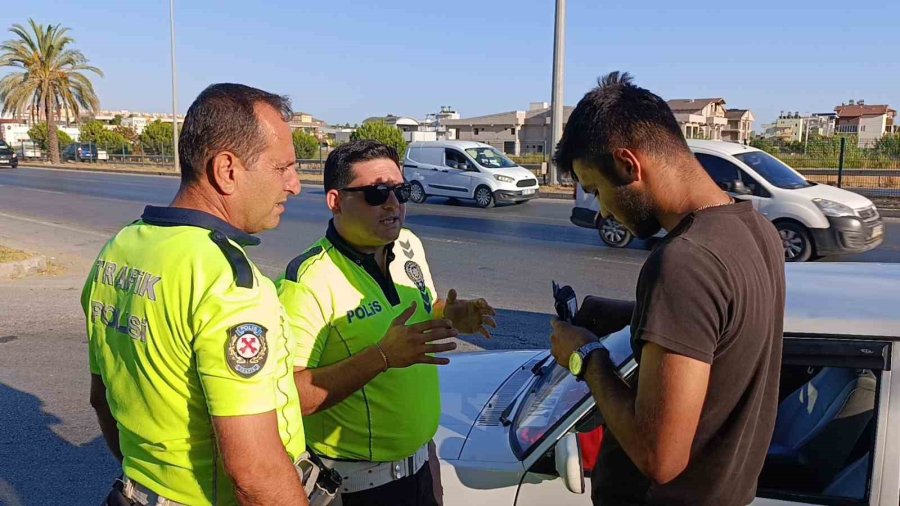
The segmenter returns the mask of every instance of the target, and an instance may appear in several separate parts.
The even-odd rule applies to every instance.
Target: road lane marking
[[[106,238],[110,237],[110,233],[103,233],[88,229],[41,220],[5,213],[0,212],[0,217],[18,220],[30,223],[53,227],[85,234]]]
[[[452,244],[469,245],[476,244],[473,242],[448,239],[430,238],[426,236],[422,236],[426,239],[430,241],[446,243]]]
[[[594,260],[610,263],[624,264],[629,265],[633,265],[638,266],[643,265],[644,261],[638,262],[634,262],[622,260],[605,258],[601,257],[595,257],[597,256],[591,258]]]
[[[65,192],[56,191],[50,190],[33,188],[25,187],[20,187],[20,189],[25,190],[37,192],[56,194],[62,195],[67,193]]]

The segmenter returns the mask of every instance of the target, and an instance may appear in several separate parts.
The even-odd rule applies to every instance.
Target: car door
[[[446,148],[444,155],[444,166],[441,171],[444,175],[443,183],[447,191],[451,194],[461,197],[470,197],[474,195],[474,190],[477,185],[476,176],[480,174],[475,166],[462,152],[452,148]]]
[[[440,147],[426,146],[413,148],[410,150],[412,159],[408,160],[404,163],[404,169],[409,172],[408,180],[417,179],[422,185],[427,195],[447,196],[447,192],[445,189],[446,184],[444,183],[446,172],[443,171],[444,167],[444,149]]]
[[[891,362],[897,360],[898,352],[891,338],[785,333],[778,412],[772,441],[760,476],[755,505],[822,504],[898,504],[897,475],[897,443],[889,437],[891,384]]]
[[[737,200],[749,200],[755,208],[764,214],[771,195],[758,180],[730,160],[716,155],[704,153],[694,153],[697,159],[713,180],[722,190],[727,192]],[[739,194],[733,191],[735,181],[740,181],[749,193]]]
[[[757,496],[752,504],[757,506],[846,504],[851,505],[898,505],[898,477],[900,442],[892,436],[890,398],[900,382],[891,377],[891,363],[900,360],[900,348],[896,347],[893,338],[786,333],[784,339],[776,426],[759,481]],[[590,503],[590,470],[602,445],[591,444],[602,417],[597,414],[593,398],[587,395],[555,423],[522,461],[526,469],[517,497],[516,506],[581,505]],[[554,463],[557,442],[573,433],[577,434],[585,475],[584,494],[573,493],[564,486]],[[574,396],[585,394],[584,383],[571,381],[567,386]],[[520,431],[518,419],[513,427]]]

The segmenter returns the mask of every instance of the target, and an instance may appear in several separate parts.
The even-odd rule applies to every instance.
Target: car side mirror
[[[743,181],[739,180],[735,180],[728,185],[728,191],[729,191],[738,195],[751,195],[753,192],[744,185]]]
[[[582,458],[577,436],[575,433],[568,433],[555,444],[555,468],[567,489],[574,494],[583,494],[585,491],[585,485]]]

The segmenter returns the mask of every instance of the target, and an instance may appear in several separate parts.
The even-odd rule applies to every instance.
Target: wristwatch
[[[605,349],[605,347],[600,341],[594,341],[580,347],[570,355],[568,367],[570,372],[575,376],[578,381],[583,381],[584,374],[586,369],[586,363],[590,354],[601,349]]]

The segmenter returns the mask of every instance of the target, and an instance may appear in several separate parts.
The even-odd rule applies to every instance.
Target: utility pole
[[[175,37],[174,6],[174,0],[170,0],[170,23],[171,45],[172,88],[172,110],[173,132],[173,154],[175,170],[180,171],[178,151],[178,136],[179,138],[177,119],[177,97],[176,74]]]
[[[557,165],[551,160],[559,141],[562,136],[564,103],[563,93],[564,85],[565,36],[566,0],[556,0],[553,61],[551,109],[551,140],[548,153],[550,157],[550,184],[559,184]]]

